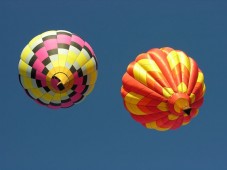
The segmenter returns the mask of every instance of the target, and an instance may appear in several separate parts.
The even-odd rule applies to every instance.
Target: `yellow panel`
[[[142,112],[135,104],[131,104],[127,102],[125,102],[126,107],[130,113],[137,115],[146,115],[146,113]]]
[[[69,63],[71,64],[69,65],[73,65],[73,64],[75,61],[77,57],[77,56],[74,52],[70,51],[68,51],[68,56],[66,61]]]
[[[134,78],[140,82],[145,85],[147,85],[147,79],[146,81],[147,74],[146,70],[143,69],[140,65],[136,63],[134,66],[133,70]]]
[[[186,65],[186,67],[190,72],[190,62],[188,57],[185,53],[181,51],[177,51],[179,57],[180,63],[184,65],[185,67]]]
[[[44,100],[47,101],[48,104],[52,99],[53,97],[51,94],[47,93],[45,94],[41,97],[39,98]]]
[[[188,122],[184,122],[183,121],[182,126],[184,126],[190,123],[190,121]]]
[[[167,59],[169,64],[171,69],[172,69],[177,65],[180,63],[178,53],[176,51],[172,51],[168,54]]]
[[[168,108],[167,103],[163,102],[161,102],[157,107],[159,110],[164,111],[168,111]]]
[[[42,98],[39,98],[40,101],[48,105],[49,103],[49,101],[48,101],[41,97]]]
[[[59,66],[60,66],[64,67],[65,65],[66,60],[67,56],[68,55],[61,54],[58,55],[59,57],[58,56],[59,60]]]
[[[97,78],[97,73],[98,75],[97,71],[95,71],[93,72],[88,74],[89,84],[94,84],[96,82]]]
[[[58,67],[59,65],[59,61],[57,60],[55,60],[51,62],[53,66],[54,67]]]
[[[161,73],[161,71],[158,66],[155,62],[154,60],[146,59],[142,59],[137,62],[137,63],[141,65],[141,67],[147,71],[153,71]]]
[[[19,63],[18,67],[19,71],[19,73],[20,75],[29,77],[28,73],[28,69],[31,67],[24,62],[25,61],[20,60]]]
[[[96,69],[96,64],[94,58],[90,59],[83,67],[85,67],[83,70],[83,74],[87,75],[88,74],[91,72],[94,72]]]
[[[61,93],[60,92],[61,99],[66,98],[64,97],[68,97],[68,94],[65,92]]]
[[[194,103],[195,99],[195,94],[191,93],[190,96],[190,102],[191,104]]]
[[[47,65],[51,64],[53,68],[54,67],[58,67],[59,65],[59,58],[58,54],[55,54],[47,57],[50,59],[51,62]]]
[[[177,116],[173,114],[169,114],[168,117],[169,120],[175,120],[180,116]]]
[[[124,99],[124,101],[132,104],[136,104],[134,105],[138,104],[139,101],[145,97],[143,96],[133,92],[130,92],[129,94],[128,92]]]
[[[177,89],[178,87],[178,92],[182,92],[183,93],[187,92],[187,87],[185,83],[183,82],[182,82],[178,85]]]
[[[35,43],[38,41],[41,41],[39,40],[43,38],[39,35],[38,35],[32,39],[29,43],[29,45],[31,48],[34,44]]]
[[[52,101],[59,101],[60,102],[61,101],[61,97],[60,93],[55,93],[55,94],[52,99]]]
[[[26,60],[29,54],[32,54],[30,53],[35,54],[33,52],[28,45],[26,45],[21,54],[21,58],[25,63],[26,61]]]
[[[27,77],[21,76],[21,81],[23,85],[24,88],[26,89],[35,88],[32,83],[32,79]]]
[[[182,109],[189,108],[189,101],[187,99],[181,98],[179,98],[175,101],[174,106],[174,110],[178,113],[180,113]]]
[[[40,97],[44,94],[40,89],[41,88],[31,88],[33,89],[28,89],[29,92],[33,94],[33,95],[36,99]]]
[[[157,126],[155,120],[154,122],[148,123],[146,123],[146,127],[151,129],[155,129],[161,131],[165,131],[170,129],[168,128],[162,128]]]
[[[163,95],[167,98],[171,97],[174,93],[173,89],[171,88],[165,88],[167,87],[163,88]]]
[[[77,58],[76,57],[76,61],[79,65],[81,67],[88,61],[87,57],[81,52]]]
[[[202,83],[204,83],[204,76],[202,72],[199,72],[198,75],[197,82]]]
[[[206,86],[207,85],[203,84],[203,96],[205,94],[206,90]]]

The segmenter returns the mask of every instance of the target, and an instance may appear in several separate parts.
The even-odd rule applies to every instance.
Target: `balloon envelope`
[[[63,30],[53,31],[55,30],[45,32],[33,38],[25,47],[22,52],[18,67],[19,71],[19,79],[22,86],[28,95],[38,103],[52,108],[62,108],[69,107],[85,98],[93,89],[97,78],[97,61],[93,50],[89,44],[73,33]]]
[[[204,99],[203,98],[205,91],[204,77],[196,62],[182,51],[173,49],[168,47],[165,47],[160,49],[156,48],[149,50],[147,53],[143,53],[137,56],[135,60],[129,64],[126,73],[123,75],[122,80],[121,94],[123,99],[125,108],[129,111],[133,119],[145,126],[145,127],[157,130],[163,131],[171,129],[176,129],[187,124],[198,114],[199,108],[202,104]]]

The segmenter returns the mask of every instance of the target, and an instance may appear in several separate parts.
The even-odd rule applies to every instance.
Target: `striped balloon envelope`
[[[146,53],[143,53],[137,56],[135,60],[129,64],[126,73],[123,75],[122,80],[121,94],[123,99],[125,108],[129,111],[133,119],[145,126],[145,127],[161,131],[164,131],[178,128],[189,123],[198,113],[199,109],[203,102],[205,92],[204,75],[194,60],[186,55],[183,51],[177,50],[167,47],[159,49],[155,48],[150,50]]]
[[[63,30],[54,30],[45,32],[33,38],[25,47],[22,52],[18,67],[19,71],[19,80],[26,93],[39,104],[44,105],[50,108],[64,108],[69,107],[85,98],[94,88],[97,77],[97,61],[93,50],[89,44],[73,33]]]

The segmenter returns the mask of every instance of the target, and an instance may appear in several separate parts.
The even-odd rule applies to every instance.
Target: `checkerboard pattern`
[[[176,129],[187,124],[198,114],[199,108],[202,104],[204,99],[203,97],[205,93],[204,75],[194,60],[186,55],[183,51],[177,50],[167,47],[159,49],[152,49],[145,53],[140,54],[135,60],[128,65],[127,72],[123,75],[122,82],[121,93],[124,103],[125,108],[129,111],[133,119],[145,126],[145,127],[161,131],[165,131],[171,129]]]
[[[72,105],[81,101],[93,90],[97,77],[97,61],[93,50],[89,44],[76,35],[64,30],[53,31],[55,30],[45,32],[33,38],[25,47],[22,52],[18,67],[19,71],[19,80],[26,93],[39,104],[52,108],[64,108],[72,106]]]

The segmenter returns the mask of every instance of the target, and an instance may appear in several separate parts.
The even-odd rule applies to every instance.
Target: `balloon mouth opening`
[[[63,83],[61,82],[60,81],[57,85],[58,89],[61,91],[65,89],[65,87]]]
[[[185,108],[187,109],[183,109],[184,113],[186,113],[189,117],[192,109],[190,108]]]
[[[51,85],[54,89],[58,91],[62,91],[66,89],[67,88],[69,84],[69,80],[68,76],[64,73],[63,72],[59,72],[55,74],[54,74],[51,79]]]
[[[176,93],[169,99],[168,104],[169,102],[169,109],[171,112],[172,113],[178,115],[187,114],[189,116],[191,112],[190,101],[189,96],[185,94],[181,93]]]

